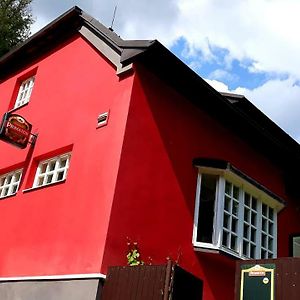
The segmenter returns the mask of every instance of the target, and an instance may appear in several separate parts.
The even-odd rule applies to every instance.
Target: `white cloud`
[[[106,0],[78,0],[39,0],[33,2],[33,12],[37,17],[39,24],[49,21],[76,4],[108,26],[111,22],[114,6],[118,6],[115,23],[115,31],[125,38],[150,39],[157,38],[168,46],[172,45],[180,37],[184,37],[187,41],[190,54],[197,55],[197,50],[201,49],[204,55],[208,57],[212,55],[211,46],[218,46],[229,50],[229,58],[242,60],[248,58],[255,61],[254,68],[261,71],[286,72],[300,78],[300,61],[298,57],[300,50],[300,41],[297,37],[300,24],[299,12],[300,8],[300,1],[294,0],[231,0],[227,1],[207,0],[154,0],[150,1],[142,0],[118,0],[114,1]]]
[[[208,78],[214,80],[225,80],[233,82],[238,80],[238,76],[235,74],[229,72],[223,69],[216,69],[208,75]]]
[[[230,91],[227,85],[220,81],[216,80],[205,79],[207,83],[208,83],[215,89],[220,92],[233,92],[231,91]]]

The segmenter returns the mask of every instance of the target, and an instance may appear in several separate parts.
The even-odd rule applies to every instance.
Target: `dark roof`
[[[268,137],[273,139],[275,143],[280,143],[282,147],[286,148],[286,150],[290,150],[295,149],[297,153],[300,149],[300,147],[298,143],[267,116],[248,100],[244,95],[240,95],[231,93],[220,93],[238,110],[240,114],[244,115],[245,118],[250,119],[253,125],[261,131],[266,132],[264,133],[270,136]]]
[[[119,56],[118,63],[122,63],[124,66],[130,58],[139,55],[157,41],[147,40],[123,40],[113,31],[103,25],[95,19],[84,12],[79,7],[75,6],[46,26],[27,40],[0,58],[0,82],[8,76],[22,67],[32,60],[36,59],[47,51],[59,45],[67,39],[71,37],[76,33],[80,33],[98,49],[97,40],[102,41]],[[117,62],[112,58],[114,64],[117,64]]]
[[[130,68],[132,63],[144,65],[148,70],[153,72],[200,108],[205,110],[213,117],[238,134],[243,139],[261,151],[271,159],[276,161],[286,168],[290,170],[290,166],[300,166],[300,145],[289,136],[242,95],[227,94],[218,92],[160,43],[156,40],[124,40],[111,30],[75,6],[41,30],[32,36],[24,43],[9,52],[0,59],[0,81],[42,56],[55,47],[57,47],[76,34],[80,34],[82,36],[111,61],[118,73],[126,72]]]

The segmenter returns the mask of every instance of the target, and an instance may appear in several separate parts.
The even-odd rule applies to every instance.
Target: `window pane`
[[[14,182],[18,182],[20,180],[21,172],[17,173],[14,175]]]
[[[49,164],[46,163],[44,164],[42,164],[40,168],[40,173],[45,173],[46,171],[47,165]]]
[[[224,216],[223,220],[223,224],[224,228],[229,229],[230,217],[229,215],[225,213]]]
[[[231,195],[232,184],[227,181],[226,180],[225,187],[225,193],[229,195]]]
[[[252,227],[251,230],[251,241],[255,242],[256,240],[256,229]]]
[[[240,198],[239,197],[239,188],[235,186],[233,186],[233,197],[236,199]]]
[[[224,209],[228,212],[230,212],[231,208],[230,210],[231,198],[227,196],[225,196],[225,198]]]
[[[46,179],[46,183],[48,184],[52,182],[53,174],[48,174],[50,175],[47,175]]]
[[[60,161],[60,165],[59,168],[61,168],[65,167],[67,162],[67,158],[65,158]]]
[[[56,161],[52,161],[50,162],[49,163],[49,167],[48,171],[53,171],[55,168]]]
[[[12,175],[11,175],[7,177],[6,184],[10,184],[12,179]]]
[[[244,211],[244,219],[245,221],[250,223],[250,210],[247,208],[245,208]]]
[[[254,244],[250,244],[250,258],[255,258],[255,254],[256,246]]]
[[[228,232],[224,231],[223,232],[222,245],[223,245],[227,247],[229,246],[229,236]]]
[[[253,197],[252,198],[252,209],[255,210],[256,210],[257,206],[257,199]]]
[[[243,255],[248,256],[249,250],[248,251],[249,243],[248,242],[244,240],[243,243],[243,253],[242,251]]]
[[[250,207],[250,195],[247,193],[245,193],[244,198],[245,196],[244,202],[246,206]]]
[[[250,229],[249,225],[245,224],[244,225],[244,237],[248,239],[249,239],[249,227]]]
[[[232,232],[237,233],[237,222],[238,224],[237,219],[233,218],[232,220],[231,229]]]
[[[269,250],[272,251],[273,251],[273,239],[271,238],[269,238],[268,247]]]
[[[267,213],[268,209],[266,205],[264,204],[262,204],[262,214],[265,216],[267,216]]]
[[[262,247],[266,248],[267,246],[267,236],[264,234],[262,234]]]
[[[262,249],[261,252],[261,259],[263,259],[267,258],[267,254],[266,250]]]
[[[251,216],[251,224],[255,225],[256,223],[256,216],[257,214],[252,211]]]
[[[8,194],[8,192],[9,188],[7,187],[6,186],[3,190],[3,196],[7,196]]]
[[[37,186],[38,185],[39,186],[43,185],[44,180],[44,176],[42,176],[38,178]]]
[[[235,252],[237,249],[237,237],[233,235],[231,237],[230,249],[234,250]]]
[[[200,242],[212,243],[213,230],[213,226],[215,206],[216,190],[217,178],[216,176],[203,174],[201,177],[200,198],[200,203],[198,219],[197,241]]]
[[[273,235],[273,223],[271,222],[269,222],[269,229],[268,233],[271,235]]]
[[[292,252],[293,250],[292,256],[295,257],[300,257],[300,236],[297,236],[292,238],[293,247]]]
[[[272,220],[273,220],[273,215],[274,211],[270,206],[269,209],[269,219]]]
[[[64,171],[60,171],[59,173],[58,171],[57,181],[59,181],[63,179],[64,177]]]
[[[236,216],[238,215],[238,211],[239,203],[237,201],[233,201],[232,214]]]
[[[17,192],[18,185],[14,185],[12,188],[11,193],[14,194]]]
[[[267,232],[267,219],[263,217],[262,220],[262,230],[265,232]]]

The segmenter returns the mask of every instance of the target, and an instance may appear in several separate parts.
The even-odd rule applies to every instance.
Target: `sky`
[[[70,8],[76,5],[108,27],[111,26],[114,9],[117,6],[113,30],[124,39],[157,39],[169,49],[218,91],[242,94],[296,140],[300,143],[300,123],[298,119],[300,112],[300,37],[298,32],[300,27],[300,0],[140,0],[32,0],[32,12],[36,21],[32,28],[33,34]]]

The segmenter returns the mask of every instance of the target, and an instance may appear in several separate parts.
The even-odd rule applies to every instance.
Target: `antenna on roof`
[[[112,32],[113,30],[113,26],[116,14],[117,8],[117,4],[114,9],[113,16],[112,20],[111,25],[109,28]]]

